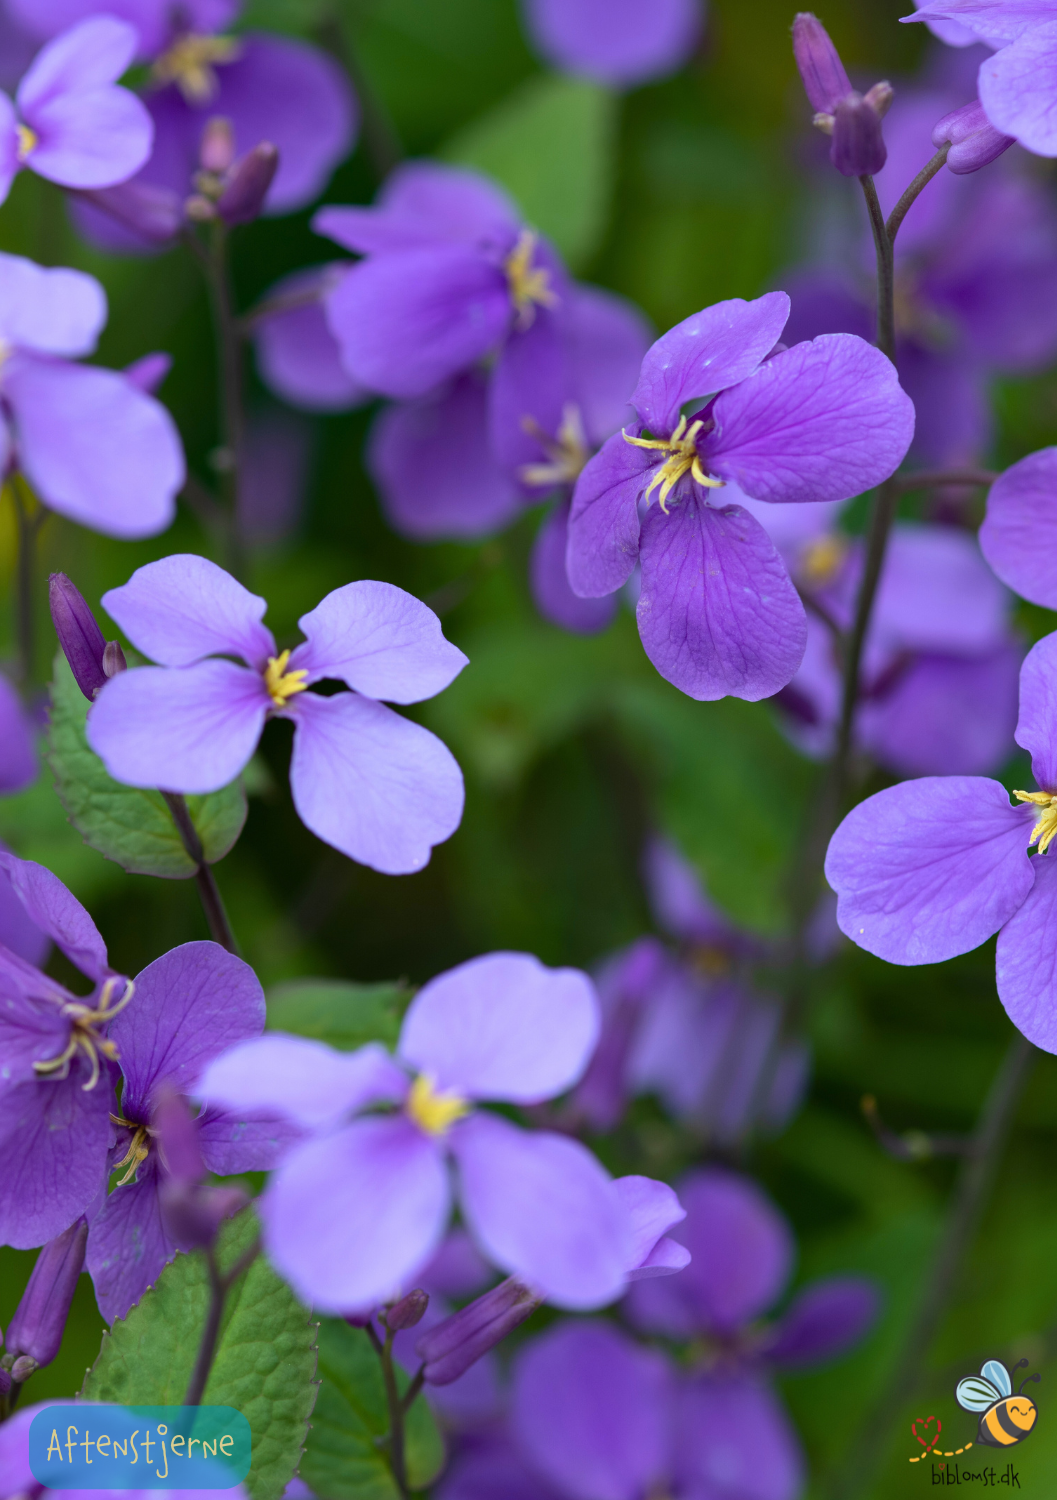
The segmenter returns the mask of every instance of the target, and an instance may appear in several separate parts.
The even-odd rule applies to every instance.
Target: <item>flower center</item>
[[[17,148],[18,160],[23,163],[38,143],[38,136],[32,129],[24,124],[20,123],[16,126]]]
[[[532,266],[532,259],[539,237],[532,231],[524,229],[515,247],[503,263],[516,313],[516,324],[519,329],[525,330],[534,322],[536,306],[555,307],[559,300],[550,285],[550,272],[545,268]]]
[[[97,1036],[95,1028],[103,1026],[128,1004],[134,993],[134,983],[130,980],[124,980],[126,988],[120,1001],[111,1007],[110,1000],[118,982],[117,978],[110,978],[104,984],[98,1008],[93,1009],[81,1002],[68,1002],[61,1007],[61,1014],[71,1019],[70,1035],[66,1049],[56,1057],[33,1062],[34,1072],[41,1078],[54,1078],[57,1082],[68,1077],[71,1064],[79,1052],[88,1058],[91,1069],[89,1080],[82,1086],[83,1091],[91,1091],[98,1081],[101,1069],[100,1054],[113,1061],[118,1057],[117,1047],[111,1040]]]
[[[122,1167],[127,1168],[123,1177],[119,1178],[117,1186],[124,1185],[134,1178],[139,1166],[149,1155],[151,1137],[156,1133],[149,1127],[129,1120],[122,1116],[111,1113],[109,1117],[115,1124],[125,1127],[133,1133],[125,1156],[113,1167],[112,1171],[120,1171]]]
[[[188,103],[198,105],[207,103],[216,96],[219,86],[214,64],[235,61],[240,55],[241,49],[238,40],[232,37],[199,35],[189,32],[176,40],[154,63],[151,74],[158,85],[175,83]]]
[[[419,1074],[415,1079],[409,1094],[406,1109],[411,1119],[428,1134],[435,1136],[443,1136],[455,1122],[470,1113],[471,1104],[455,1091],[438,1091],[429,1075]]]
[[[1020,801],[1036,805],[1040,810],[1038,820],[1033,828],[1029,841],[1029,846],[1037,842],[1039,854],[1045,853],[1057,834],[1057,794],[1042,792],[1029,793],[1024,791],[1014,791],[1013,795]]]
[[[814,539],[806,543],[801,552],[799,572],[803,583],[812,588],[818,588],[832,582],[847,556],[849,546],[847,539],[835,532]]]
[[[654,489],[659,487],[659,499],[661,510],[667,515],[667,497],[676,483],[688,473],[701,485],[709,488],[722,487],[725,482],[708,476],[702,468],[696,446],[697,436],[705,424],[703,419],[696,420],[688,428],[686,416],[681,416],[678,425],[669,438],[649,438],[633,437],[622,431],[625,441],[632,445],[661,452],[669,455],[656,470],[645,492],[647,504]]]
[[[285,669],[292,653],[288,648],[275,657],[269,658],[264,673],[265,686],[275,706],[281,708],[285,706],[289,698],[305,690],[307,686],[306,680],[308,674],[306,669],[297,669],[289,672]]]
[[[570,402],[564,406],[561,423],[555,439],[551,439],[533,417],[525,415],[521,420],[522,429],[536,439],[551,462],[524,465],[518,471],[518,477],[524,484],[534,487],[552,487],[557,485],[574,483],[587,462],[589,452],[578,405]]]

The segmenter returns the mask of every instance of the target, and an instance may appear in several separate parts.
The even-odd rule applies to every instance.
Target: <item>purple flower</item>
[[[69,360],[92,352],[106,317],[106,295],[93,277],[72,269],[44,269],[21,257],[0,254],[0,461],[5,469],[15,465],[23,470],[44,503],[58,513],[102,533],[126,539],[154,535],[169,526],[185,473],[181,443],[166,408],[117,371],[73,364]]]
[[[965,776],[929,777],[888,788],[856,806],[833,835],[826,861],[826,877],[838,895],[838,925],[855,943],[889,962],[910,965],[939,962],[974,949],[997,931],[997,989],[1011,1020],[1037,1047],[1057,1052],[1057,981],[1051,944],[1040,938],[1052,919],[1057,892],[1047,851],[1057,828],[1057,761],[1054,756],[1057,732],[1052,684],[1057,666],[1057,635],[1049,635],[1033,647],[1022,666],[1016,742],[1030,753],[1038,791],[1014,793],[1023,806],[1011,806],[1006,789],[994,780]]]
[[[308,639],[281,654],[262,619],[267,605],[213,563],[194,555],[175,555],[138,569],[128,584],[107,593],[101,601],[135,647],[162,665],[130,669],[105,684],[89,713],[88,741],[115,778],[128,784],[186,792],[214,792],[237,777],[252,756],[267,718],[288,718],[296,728],[290,775],[295,807],[308,828],[351,858],[389,874],[415,872],[427,863],[432,845],[447,839],[459,824],[463,803],[462,773],[444,745],[426,730],[380,702],[417,703],[444,689],[467,662],[465,656],[444,638],[435,614],[413,597],[386,583],[359,580],[334,591],[298,623]],[[306,690],[323,679],[340,679],[353,691],[325,697]],[[246,663],[245,667],[211,653],[228,653]]]
[[[267,1253],[302,1297],[325,1310],[366,1308],[411,1287],[442,1239],[451,1211],[450,1159],[455,1166],[462,1219],[487,1257],[562,1307],[596,1307],[613,1300],[624,1288],[632,1245],[622,1194],[584,1146],[564,1136],[522,1130],[498,1115],[473,1108],[476,1101],[536,1104],[567,1090],[580,1076],[598,1036],[598,1001],[587,977],[575,970],[548,970],[527,954],[496,953],[475,959],[431,981],[417,994],[403,1022],[396,1061],[375,1043],[345,1055],[312,1041],[275,1034],[234,1050],[207,1070],[199,1086],[200,1097],[219,1106],[278,1109],[311,1134],[280,1162],[261,1203]],[[391,1112],[348,1119],[383,1102],[397,1107]]]
[[[538,53],[555,68],[619,88],[633,87],[677,72],[692,55],[701,34],[705,0],[661,0],[647,5],[643,0],[521,0],[525,26]]]
[[[985,558],[999,578],[1030,602],[1049,608],[1057,607],[1057,591],[1047,564],[1049,548],[1057,534],[1054,516],[1053,496],[1057,487],[1057,448],[1050,447],[1032,454],[1007,469],[990,488],[986,516],[979,533],[980,546]]]
[[[771,355],[789,314],[789,298],[773,292],[748,304],[737,298],[702,311],[664,335],[647,354],[632,401],[638,418],[587,464],[576,486],[569,526],[568,573],[574,592],[590,598],[610,593],[626,581],[640,557],[642,586],[637,612],[642,643],[660,674],[694,698],[712,700],[729,694],[754,701],[772,694],[788,682],[802,659],[806,636],[804,610],[779,556],[763,528],[738,505],[716,508],[706,496],[731,480],[752,498],[778,503],[839,500],[870,488],[897,468],[913,435],[913,410],[885,356],[856,337],[836,334]],[[698,406],[688,418],[682,409],[695,401]]]
[[[14,686],[0,672],[0,795],[8,795],[22,790],[35,780],[38,772],[34,727]]]
[[[87,19],[42,48],[18,86],[15,104],[0,93],[0,201],[6,198],[16,174],[23,166],[64,187],[94,189],[107,187],[125,180],[142,167],[150,155],[154,133],[150,115],[135,95],[115,83],[133,61],[137,40],[134,28],[108,14]]]
[[[341,362],[339,346],[328,328],[322,303],[323,296],[345,272],[345,265],[337,264],[296,272],[272,286],[265,300],[287,301],[292,305],[262,319],[254,331],[254,344],[261,378],[273,393],[293,406],[310,411],[344,411],[363,404],[371,394],[348,374]]]
[[[9,879],[5,869],[0,864],[0,949],[8,949],[34,969],[43,969],[51,947],[50,938],[32,919]],[[6,847],[0,842],[0,853],[9,853]]]

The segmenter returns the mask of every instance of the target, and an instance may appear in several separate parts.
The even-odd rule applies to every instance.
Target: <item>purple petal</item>
[[[1000,784],[982,777],[927,777],[884,790],[859,804],[843,821],[830,841],[825,876],[838,895],[838,922],[842,931],[861,947],[892,963],[911,965],[939,962],[976,948],[1010,919],[1029,893],[1035,876],[1026,849],[1034,809],[1009,806],[1008,793]]]
[[[982,40],[991,46],[998,47],[1018,36],[1025,29],[1049,18],[1044,0],[972,0],[931,0],[928,4],[921,0],[913,0],[917,14],[900,18],[905,22],[922,21],[940,38],[952,46],[961,47]]]
[[[264,993],[251,967],[213,942],[196,941],[171,949],[136,976],[134,1000],[112,1021],[107,1035],[116,1043],[125,1080],[121,1110],[127,1118],[145,1123],[150,1116],[154,1095],[163,1083],[188,1094],[207,1063],[226,1049],[261,1032],[265,1018]]]
[[[707,897],[698,871],[672,841],[662,837],[653,837],[647,843],[642,864],[642,873],[653,914],[660,928],[680,940],[726,948],[737,946],[743,941],[720,910]]]
[[[260,1205],[269,1258],[302,1298],[318,1310],[335,1312],[375,1305],[400,1292],[438,1247],[449,1214],[450,1194],[444,1159],[436,1143],[403,1117],[362,1119],[331,1136],[312,1140],[292,1151],[274,1175]]]
[[[14,952],[0,948],[0,983],[3,995],[0,1010],[0,1090],[21,1083],[38,1081],[33,1063],[62,1055],[70,1038],[70,1024],[61,1007],[73,997]],[[23,928],[44,937],[31,923],[21,901],[13,894],[5,876],[0,873],[6,898],[21,918]],[[85,1071],[84,1082],[91,1076]],[[82,1067],[89,1067],[85,1058]]]
[[[1036,856],[1034,862],[1034,884],[1020,907],[999,933],[996,957],[996,976],[999,996],[1013,1024],[1036,1046],[1048,1052],[1057,1052],[1057,862],[1047,854]]]
[[[327,207],[318,212],[311,223],[314,230],[352,251],[368,254],[419,249],[445,241],[493,250],[500,255],[513,247],[521,225],[516,206],[492,180],[472,170],[428,160],[404,162],[389,175],[374,208]]]
[[[631,1244],[628,1267],[629,1274],[646,1264],[652,1253],[669,1229],[686,1219],[686,1212],[673,1189],[665,1183],[641,1176],[626,1176],[615,1180],[615,1185],[629,1217],[631,1228]]]
[[[1009,640],[1009,597],[985,563],[971,535],[950,527],[897,524],[893,529],[878,590],[871,635],[876,646],[888,651],[917,650],[971,654],[989,650]]]
[[[481,1439],[476,1432],[474,1445],[457,1448],[436,1492],[438,1500],[495,1500],[498,1495],[504,1500],[566,1500],[531,1470],[504,1434]],[[22,1482],[28,1490],[35,1481],[30,1472],[27,1458],[21,1467],[15,1470],[17,1483]],[[18,1412],[0,1431],[0,1446],[10,1430],[24,1413]],[[23,1471],[29,1478],[21,1481]]]
[[[419,397],[474,363],[497,344],[510,322],[511,302],[505,274],[486,257],[469,248],[454,245],[399,252],[363,262],[352,268],[326,301],[326,315],[331,330],[340,345],[343,364],[366,387],[397,398]]]
[[[600,444],[630,419],[630,399],[650,342],[650,326],[637,306],[610,292],[593,286],[578,284],[571,289],[563,308],[573,393],[581,415],[586,434],[593,444]]]
[[[339,348],[328,327],[321,300],[266,317],[255,329],[254,342],[261,379],[275,394],[292,405],[310,411],[344,411],[363,404],[371,394],[348,374],[341,362]],[[335,274],[334,266],[294,273],[271,287],[268,297],[280,297],[319,286],[321,296]]]
[[[845,1352],[862,1338],[876,1321],[880,1308],[879,1292],[875,1282],[859,1277],[832,1277],[815,1283],[800,1292],[782,1318],[773,1341],[767,1348],[767,1360],[780,1365],[798,1367],[830,1359]]]
[[[676,1472],[682,1487],[677,1492],[704,1500],[793,1500],[803,1493],[805,1466],[797,1435],[777,1396],[768,1385],[753,1375],[699,1376],[683,1386],[677,1411]]]
[[[690,1251],[669,1236],[660,1239],[641,1263],[627,1273],[629,1282],[671,1275],[683,1270],[691,1262]]]
[[[150,154],[154,131],[150,114],[137,96],[125,88],[111,86],[53,97],[24,109],[25,117],[37,136],[37,142],[26,154],[26,165],[39,175],[62,186],[89,190],[109,187],[126,180],[146,162]]]
[[[489,427],[492,451],[503,469],[515,475],[528,464],[538,463],[546,456],[537,433],[541,431],[551,437],[557,434],[572,385],[566,346],[558,317],[543,308],[526,331],[515,330],[505,342],[495,362],[489,384]]]
[[[689,491],[667,513],[653,505],[641,528],[642,585],[637,611],[640,636],[648,656],[662,676],[695,699],[712,701],[730,694],[753,702],[768,697],[789,682],[800,664],[806,646],[806,620],[803,605],[770,538],[756,520],[736,505],[716,510]]]
[[[192,554],[175,554],[137,569],[127,584],[107,592],[101,600],[104,607],[136,648],[165,667],[186,667],[212,653],[236,654],[260,669],[276,651],[273,635],[261,622],[267,606],[264,599],[249,592],[228,573],[204,557]]]
[[[21,168],[19,157],[19,138],[17,132],[17,115],[13,104],[6,94],[0,91],[0,203],[6,201],[15,178]]]
[[[582,598],[573,592],[567,573],[568,527],[571,499],[559,500],[545,517],[536,535],[530,558],[529,573],[533,599],[542,617],[550,622],[576,634],[591,635],[606,629],[612,621],[620,604],[616,593],[598,598]]]
[[[22,257],[0,254],[0,333],[9,344],[43,354],[74,356],[92,353],[107,317],[107,303],[104,291],[96,279],[80,271],[64,268],[43,268]]]
[[[244,768],[256,748],[270,703],[260,675],[226,660],[215,659],[184,668],[133,668],[109,680],[90,710],[87,726],[88,742],[114,778],[129,785],[190,793],[209,793],[228,785]]]
[[[597,1042],[600,1023],[598,1000],[592,982],[577,969],[548,969],[529,953],[493,953],[468,961],[428,982],[413,999],[402,1026],[399,1051],[403,1059],[442,1087],[470,1097],[528,1104],[541,1102],[562,1093],[580,1078]]]
[[[5,949],[33,971],[45,964],[51,945],[50,938],[34,923],[8,880],[6,873],[0,867],[0,948]],[[8,1058],[5,1054],[4,1064],[0,1064],[0,1083],[6,1082]],[[5,1001],[10,1000],[10,996],[5,996]]]
[[[405,591],[388,583],[365,580],[350,583],[327,594],[316,608],[299,618],[298,624],[308,640],[294,651],[289,670],[307,670],[309,682],[335,677],[366,697],[407,705],[431,698],[448,686],[468,663],[467,657],[444,637],[439,619],[429,607]]]
[[[752,374],[778,341],[791,310],[788,296],[783,292],[772,292],[752,301],[733,299],[715,304],[683,321],[661,337],[646,354],[638,383],[630,400],[644,423],[655,434],[666,435],[675,429],[684,403],[732,387]]]
[[[432,846],[449,838],[461,821],[464,798],[462,774],[448,749],[430,732],[375,701],[349,692],[326,698],[307,693],[295,700],[297,730],[290,770],[292,796],[300,818],[317,836],[358,862],[389,874],[413,873],[428,864]]]
[[[700,37],[703,10],[699,0],[660,0],[650,6],[647,22],[639,0],[522,0],[526,24],[538,52],[556,69],[617,87],[631,87],[677,72],[689,59]]]
[[[979,533],[979,542],[984,556],[998,577],[1030,602],[1050,608],[1057,608],[1057,582],[1049,565],[1050,549],[1057,544],[1057,448],[1051,447],[1032,454],[1006,470],[992,486],[988,499],[986,516]]]
[[[1057,85],[1057,27],[1050,15],[1049,24],[1034,26],[981,64],[978,82],[980,100],[992,125],[1005,134],[1016,137],[1028,150],[1049,157],[1057,155],[1057,122],[1054,117],[1053,101]]]
[[[1016,743],[1031,753],[1033,774],[1039,787],[1048,791],[1057,791],[1057,746],[1053,730],[1057,724],[1057,686],[1052,679],[1057,662],[1057,634],[1051,634],[1039,641],[1028,654],[1020,671],[1020,714],[1015,733]]]
[[[124,377],[145,394],[153,394],[159,389],[171,371],[174,357],[165,352],[157,351],[143,356],[124,368]]]
[[[73,26],[43,47],[22,80],[18,90],[17,103],[23,113],[60,96],[87,90],[94,90],[113,83],[128,69],[136,52],[137,36],[133,26],[110,15],[97,16]]]
[[[109,1112],[114,1100],[105,1073],[93,1090],[85,1091],[81,1085],[87,1080],[81,1070],[72,1068],[68,1079],[18,1084],[0,1092],[0,1151],[6,1164],[0,1183],[0,1243],[25,1248],[41,1245],[60,1233],[88,1209],[105,1186],[107,1154],[111,1136]]]
[[[173,38],[174,19],[168,0],[107,0],[107,12],[128,21],[139,32],[139,57],[151,57],[169,44]],[[32,34],[44,38],[54,36],[99,10],[99,0],[7,0],[12,15]],[[181,10],[181,19],[188,29],[201,34],[210,34],[224,29],[233,23],[240,7],[237,0],[184,0]]]
[[[665,1493],[672,1469],[670,1409],[674,1395],[673,1374],[664,1356],[638,1346],[625,1334],[607,1323],[564,1321],[527,1345],[518,1355],[514,1376],[512,1426],[516,1440],[533,1467],[570,1500],[638,1500],[642,1496]]]
[[[575,487],[569,519],[567,573],[573,591],[583,597],[598,597],[612,593],[628,580],[638,558],[640,531],[638,501],[646,486],[645,477],[652,464],[648,451],[631,445],[618,433],[608,440],[584,468]]]
[[[100,1312],[109,1323],[123,1317],[155,1282],[167,1263],[174,1258],[177,1248],[167,1233],[161,1214],[158,1193],[159,1168],[155,1151],[141,1164],[135,1181],[115,1188],[106,1199],[103,1208],[90,1224],[85,1268],[91,1275]]]
[[[128,539],[155,535],[169,525],[175,512],[175,497],[185,481],[185,466],[178,432],[166,409],[115,371],[84,367],[18,353],[3,371],[4,392],[14,412],[20,461],[34,487],[50,508],[103,534]]]
[[[371,1043],[351,1053],[339,1053],[320,1041],[273,1032],[241,1043],[209,1062],[195,1087],[194,1096],[224,1111],[274,1111],[310,1130],[336,1124],[343,1116],[382,1102],[400,1103],[407,1089],[406,1076],[379,1044]]]
[[[88,912],[51,871],[33,861],[22,860],[0,847],[0,866],[34,924],[54,941],[81,972],[98,983],[110,973],[106,946]]]
[[[218,1111],[207,1107],[197,1117],[194,1127],[204,1163],[208,1171],[224,1176],[272,1169],[289,1149],[301,1139],[302,1132],[298,1126],[274,1113],[262,1111]]]
[[[596,1308],[614,1300],[623,1288],[628,1254],[628,1224],[616,1188],[588,1150],[576,1141],[546,1132],[527,1133],[495,1116],[478,1113],[454,1127],[448,1140],[459,1167],[459,1198],[470,1231],[493,1262],[522,1279],[560,1307],[579,1310]]]
[[[455,380],[447,389],[414,402],[389,405],[379,412],[368,440],[367,463],[388,519],[395,530],[415,540],[477,539],[502,529],[521,512],[523,501],[519,487],[497,462],[490,447],[487,418],[487,387],[480,373],[473,370]]]
[[[20,791],[35,781],[39,770],[33,725],[23,706],[16,690],[0,672],[0,796]]]

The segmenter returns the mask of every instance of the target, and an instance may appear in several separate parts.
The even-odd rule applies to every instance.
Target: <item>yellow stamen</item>
[[[573,484],[586,464],[589,451],[578,405],[570,402],[564,406],[561,422],[555,440],[550,439],[542,427],[531,416],[522,416],[521,428],[535,438],[552,462],[523,465],[518,471],[518,477],[524,484],[535,487],[551,487],[563,484]]]
[[[100,1056],[117,1061],[118,1053],[115,1043],[106,1038],[98,1037],[93,1029],[106,1024],[128,1004],[134,993],[133,981],[124,981],[126,987],[119,1004],[111,1006],[110,1001],[118,981],[112,977],[104,984],[98,1008],[94,1010],[82,1002],[68,1002],[61,1007],[60,1014],[70,1018],[72,1023],[69,1041],[63,1052],[55,1057],[33,1062],[33,1069],[39,1078],[53,1077],[58,1081],[68,1077],[71,1063],[80,1051],[89,1059],[90,1077],[81,1090],[92,1091],[99,1079],[101,1070]]]
[[[725,482],[707,475],[702,467],[696,446],[696,439],[705,422],[701,418],[687,428],[687,417],[681,416],[677,426],[669,439],[633,437],[622,431],[625,441],[632,445],[667,453],[669,457],[656,470],[645,492],[647,504],[654,489],[659,487],[659,499],[661,510],[667,515],[667,498],[675,484],[688,472],[697,483],[709,488],[722,487]]]
[[[32,129],[24,124],[19,123],[16,128],[18,160],[23,163],[38,143],[38,136]]]
[[[152,67],[152,76],[158,85],[175,83],[189,104],[204,105],[215,97],[219,86],[213,64],[232,62],[240,56],[241,50],[238,40],[232,37],[199,35],[187,33],[176,40],[169,49],[158,58]]]
[[[693,948],[690,955],[693,966],[699,973],[708,978],[718,978],[730,972],[732,965],[731,956],[719,947],[707,944],[699,944]]]
[[[1014,791],[1013,795],[1022,802],[1033,804],[1040,808],[1040,815],[1032,831],[1029,841],[1029,845],[1037,843],[1039,854],[1045,853],[1057,834],[1057,794],[1042,792],[1029,793],[1024,791]]]
[[[110,1113],[110,1119],[116,1124],[126,1128],[133,1132],[126,1154],[111,1170],[120,1171],[122,1167],[127,1167],[127,1171],[119,1180],[117,1186],[124,1185],[134,1178],[139,1166],[149,1155],[151,1138],[155,1132],[148,1126],[140,1125],[121,1116]]]
[[[470,1103],[456,1092],[437,1090],[432,1080],[424,1073],[415,1078],[407,1100],[407,1113],[427,1134],[438,1136],[444,1135],[455,1122],[469,1113],[471,1108]]]
[[[550,272],[544,267],[533,267],[531,263],[538,239],[533,231],[524,229],[514,249],[506,258],[504,267],[516,313],[516,323],[519,329],[527,329],[534,322],[536,305],[553,308],[559,300],[550,285]]]
[[[814,539],[805,544],[801,554],[799,572],[802,582],[812,588],[819,588],[831,582],[838,572],[848,553],[850,542],[844,537],[834,532]]]
[[[287,673],[286,668],[292,652],[287,648],[279,656],[269,658],[264,674],[266,688],[275,706],[279,708],[284,707],[289,698],[305,690],[307,686],[306,680],[308,673],[306,669],[297,669]]]

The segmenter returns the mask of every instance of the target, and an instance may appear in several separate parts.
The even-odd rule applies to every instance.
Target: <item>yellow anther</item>
[[[516,314],[516,323],[519,329],[527,329],[534,322],[536,305],[552,308],[558,304],[558,298],[550,284],[550,273],[545,267],[532,267],[532,259],[539,237],[532,231],[524,229],[514,249],[506,258],[504,266]]]
[[[115,1043],[96,1034],[94,1028],[104,1025],[128,1004],[134,993],[133,981],[124,980],[125,988],[121,1000],[112,1007],[110,1001],[118,982],[117,978],[110,978],[104,984],[98,1007],[94,1010],[82,1002],[68,1002],[61,1007],[60,1014],[70,1019],[72,1023],[68,1044],[62,1053],[55,1057],[33,1062],[33,1068],[38,1077],[62,1080],[68,1076],[72,1061],[80,1051],[87,1057],[90,1065],[90,1077],[81,1090],[92,1091],[99,1079],[101,1070],[100,1055],[115,1061],[119,1055]]]
[[[31,128],[20,122],[16,127],[18,161],[24,162],[38,143],[38,136]]]
[[[155,1133],[150,1127],[138,1124],[122,1116],[111,1113],[109,1118],[116,1124],[126,1128],[132,1132],[132,1137],[126,1153],[122,1160],[115,1164],[111,1171],[120,1171],[122,1167],[127,1167],[125,1174],[119,1180],[117,1186],[124,1185],[134,1178],[139,1166],[149,1156],[150,1146],[150,1139]]]
[[[819,588],[831,582],[838,572],[848,554],[849,541],[835,532],[815,538],[804,545],[800,558],[799,575],[804,584],[813,588]]]
[[[523,416],[521,420],[522,429],[535,437],[551,462],[524,465],[518,471],[518,477],[524,484],[534,487],[550,487],[563,484],[573,484],[588,461],[589,451],[579,408],[575,403],[567,403],[563,409],[562,420],[555,439],[551,439],[540,425],[531,416]]]
[[[1022,802],[1034,804],[1040,809],[1040,814],[1029,839],[1029,845],[1037,843],[1039,853],[1045,853],[1057,834],[1057,794],[1042,792],[1029,793],[1024,791],[1014,791],[1013,795]]]
[[[232,37],[199,35],[188,33],[178,38],[154,63],[151,74],[158,85],[175,83],[189,104],[202,105],[214,98],[218,90],[218,82],[214,68],[214,64],[234,61],[240,56],[241,50],[238,40]]]
[[[705,423],[701,418],[688,427],[686,416],[681,416],[677,426],[669,439],[632,437],[623,431],[624,440],[631,445],[666,453],[670,456],[656,470],[644,494],[648,504],[653,489],[658,488],[661,511],[667,514],[667,498],[675,484],[688,472],[698,484],[708,488],[722,487],[725,482],[707,475],[701,465],[695,440]]]
[[[717,946],[705,943],[693,946],[690,956],[692,965],[700,974],[707,978],[719,978],[729,973],[732,968],[732,961],[729,953]]]
[[[279,708],[284,707],[289,698],[305,690],[307,686],[306,678],[308,674],[306,669],[297,669],[288,673],[286,668],[292,652],[287,648],[279,656],[269,658],[264,674],[265,686],[275,706]]]
[[[456,1092],[437,1090],[432,1080],[424,1073],[415,1078],[407,1100],[407,1113],[427,1134],[438,1136],[444,1135],[455,1122],[470,1113],[471,1104]]]

